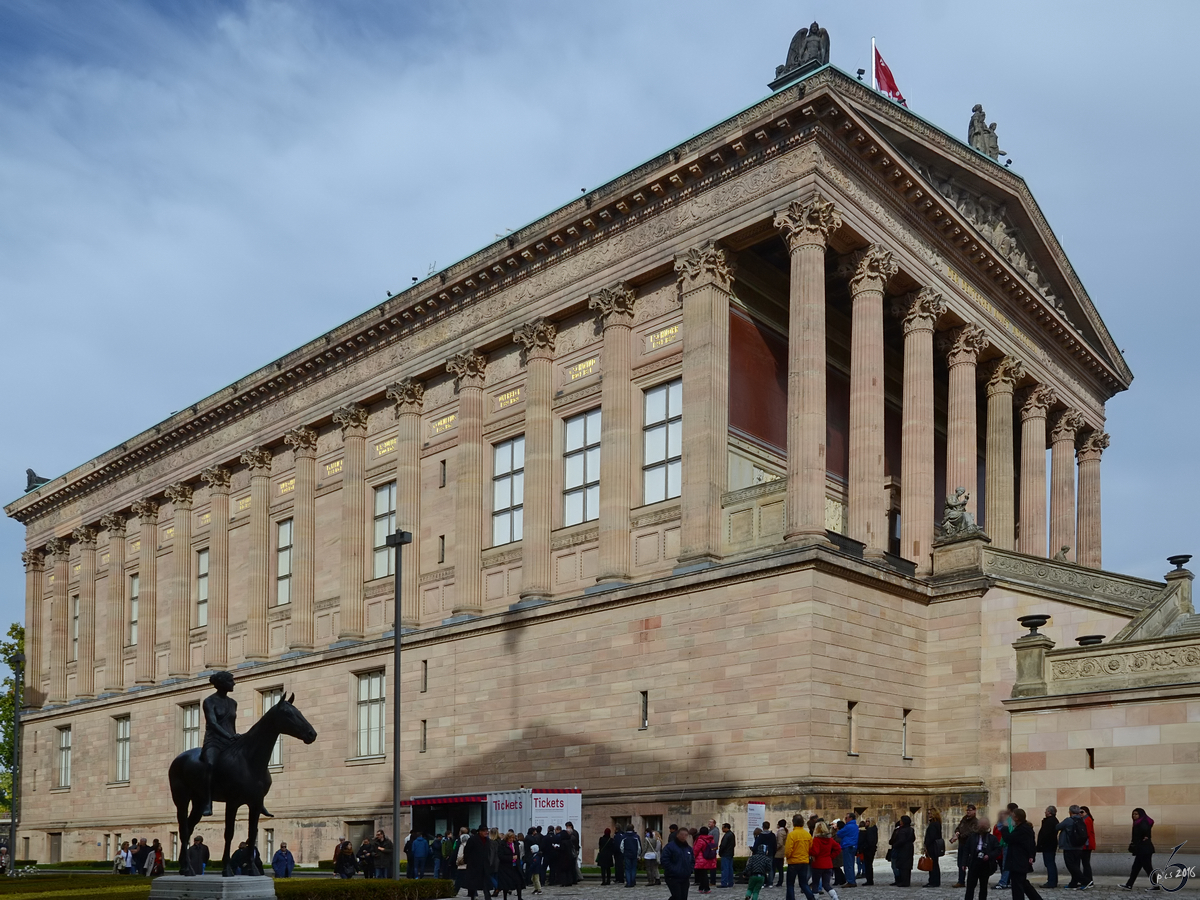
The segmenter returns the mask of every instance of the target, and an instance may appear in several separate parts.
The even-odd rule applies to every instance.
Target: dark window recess
[[[786,339],[738,310],[730,310],[729,350],[730,360],[729,383],[729,425],[757,440],[786,451],[788,344]]]
[[[827,420],[827,472],[843,481],[848,480],[849,444],[850,384],[849,375],[831,365],[826,370]]]

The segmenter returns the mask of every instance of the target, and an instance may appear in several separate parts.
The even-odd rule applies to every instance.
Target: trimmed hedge
[[[403,879],[396,881],[385,879],[366,879],[357,877],[352,879],[275,879],[275,891],[280,900],[332,900],[366,898],[373,900],[436,900],[455,896],[454,881],[442,879]]]
[[[322,870],[332,871],[334,868],[334,862],[328,859],[324,859],[318,862],[318,868]],[[400,872],[407,872],[407,860],[400,860]]]
[[[52,891],[60,896],[100,897],[104,900],[145,900],[149,894],[151,883],[150,879],[119,878],[109,875],[81,874],[72,875],[40,875],[16,878],[0,878],[0,896],[13,900],[33,900]]]

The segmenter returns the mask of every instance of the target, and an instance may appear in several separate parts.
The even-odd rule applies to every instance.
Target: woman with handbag
[[[655,886],[661,884],[659,877],[659,860],[663,847],[661,837],[657,832],[651,830],[646,833],[646,838],[643,844],[643,858],[646,869],[648,886]]]
[[[943,836],[941,816],[936,809],[930,812],[929,821],[925,831],[923,844],[924,856],[923,861],[928,860],[927,870],[929,875],[926,887],[940,887],[940,859],[945,853],[945,845]]]
[[[1135,808],[1132,813],[1132,826],[1131,841],[1128,848],[1133,857],[1133,863],[1128,881],[1121,887],[1125,890],[1132,890],[1138,876],[1143,869],[1151,879],[1151,889],[1158,888],[1153,882],[1152,857],[1155,851],[1152,841],[1152,829],[1154,822],[1142,808]]]

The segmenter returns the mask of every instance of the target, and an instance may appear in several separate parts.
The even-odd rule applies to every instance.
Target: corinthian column
[[[917,571],[923,575],[931,571],[931,547],[935,532],[934,461],[934,394],[933,343],[934,327],[947,308],[942,296],[930,288],[922,288],[902,306],[904,331],[903,392],[901,447],[901,554],[917,564]]]
[[[1056,394],[1047,385],[1036,385],[1027,392],[1021,408],[1022,425],[1019,551],[1034,556],[1047,557],[1046,499],[1046,422],[1048,409],[1057,402]]]
[[[884,490],[884,380],[883,294],[886,284],[899,268],[891,252],[879,244],[871,244],[857,256],[856,269],[849,283],[852,302],[852,336],[851,347],[848,512],[848,528],[850,537],[863,543],[868,554],[880,556],[888,549],[886,501]]]
[[[483,435],[486,358],[472,350],[454,356],[446,362],[447,371],[454,376],[459,396],[457,461],[455,534],[454,539],[455,581],[455,603],[451,613],[455,616],[481,614],[483,609],[481,562],[484,509],[483,485],[486,460]]]
[[[415,536],[406,560],[398,560],[397,569],[401,574],[401,591],[402,603],[400,629],[411,629],[419,626],[419,587],[421,535],[420,458],[421,441],[420,428],[424,391],[423,383],[412,378],[406,378],[388,387],[386,397],[395,403],[395,414],[398,427],[396,468],[397,482],[397,529],[410,531]],[[396,549],[397,554],[404,553],[404,548],[400,545]]]
[[[1101,540],[1101,497],[1100,464],[1103,452],[1110,444],[1109,434],[1094,430],[1082,443],[1078,452],[1079,497],[1076,560],[1079,564],[1098,569],[1102,567]]]
[[[271,550],[270,543],[270,480],[273,455],[267,448],[254,448],[242,454],[240,462],[248,467],[250,472],[250,515],[248,527],[249,555],[247,586],[247,624],[244,655],[247,660],[264,660],[268,658],[268,623]]]
[[[1015,385],[1026,375],[1020,360],[1005,356],[992,367],[987,379],[986,492],[985,520],[987,533],[998,549],[1015,550],[1015,500],[1013,406]]]
[[[682,300],[683,364],[681,547],[677,563],[684,565],[717,561],[723,552],[721,499],[727,482],[729,295],[736,265],[727,251],[711,244],[677,256],[674,261]]]
[[[293,507],[293,532],[290,649],[312,650],[314,646],[315,558],[315,500],[317,431],[300,426],[284,434],[284,443],[293,448],[295,479]]]
[[[552,373],[556,332],[555,325],[543,317],[516,329],[512,338],[523,347],[527,367],[525,433],[524,518],[522,545],[522,588],[520,594],[522,600],[542,600],[550,598],[550,543],[552,508],[553,455],[552,450]]]
[[[341,427],[344,447],[342,493],[342,506],[340,604],[340,619],[339,640],[358,641],[364,637],[365,598],[364,593],[367,519],[366,510],[366,437],[368,426],[368,410],[357,403],[352,403],[333,412],[333,421]]]
[[[1075,559],[1076,538],[1075,479],[1075,438],[1083,423],[1082,415],[1074,410],[1068,409],[1058,413],[1051,430],[1051,485],[1050,508],[1050,548],[1055,555],[1066,547],[1066,559]]]
[[[632,424],[631,381],[632,361],[631,329],[634,321],[636,296],[633,289],[623,282],[601,290],[588,298],[588,308],[598,313],[603,328],[602,426],[601,431],[598,583],[628,581],[630,566],[630,498],[628,484],[631,462],[630,440]]]
[[[31,549],[22,552],[22,560],[26,571],[25,608],[25,632],[24,651],[26,655],[26,664],[24,672],[24,704],[36,708],[42,705],[41,675],[43,666],[42,606],[44,585],[44,554],[42,550]]]
[[[127,581],[125,573],[126,539],[126,517],[120,513],[108,513],[101,518],[99,527],[108,533],[108,550],[109,556],[106,606],[106,628],[104,640],[105,664],[104,693],[124,690],[124,668],[123,653],[125,633],[127,595],[126,590]]]
[[[210,503],[208,624],[206,629],[205,666],[210,669],[225,669],[228,665],[228,596],[229,574],[229,499],[231,475],[227,468],[212,466],[201,471],[201,477],[209,486]]]
[[[53,558],[53,579],[51,603],[50,681],[47,702],[51,704],[60,704],[66,702],[66,667],[68,660],[68,641],[69,606],[68,595],[69,573],[69,543],[64,537],[47,541],[46,550]]]
[[[157,614],[157,537],[159,504],[151,498],[132,503],[132,513],[139,518],[139,609],[135,681],[139,684],[153,684],[156,680],[156,659],[155,654]]]
[[[832,204],[817,194],[804,201],[794,201],[775,215],[774,226],[780,231],[790,253],[787,455],[786,541],[804,543],[825,542],[826,442],[826,366],[825,251],[828,237],[842,226],[842,218]]]
[[[182,482],[168,487],[164,493],[173,506],[174,532],[172,555],[171,630],[168,675],[173,678],[190,675],[191,590],[193,574],[191,546],[193,490],[190,485]]]
[[[949,377],[947,412],[947,494],[952,493],[959,487],[963,487],[968,495],[967,509],[977,520],[978,436],[976,391],[976,365],[978,354],[990,345],[983,329],[968,323],[955,331],[948,351]],[[984,522],[985,530],[990,523]]]
[[[88,526],[74,529],[72,536],[80,548],[79,615],[79,636],[74,697],[89,698],[95,695],[94,681],[96,622],[96,531]]]

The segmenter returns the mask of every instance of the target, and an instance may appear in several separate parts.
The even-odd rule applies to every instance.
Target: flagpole
[[[871,59],[872,85],[874,90],[878,91],[877,73],[876,52],[875,37],[872,36],[871,44],[872,48]]]

